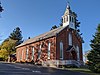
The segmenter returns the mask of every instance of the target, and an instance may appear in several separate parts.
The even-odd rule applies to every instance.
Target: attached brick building
[[[76,17],[77,17],[75,13],[71,11],[70,6],[68,5],[64,14],[62,17],[63,21],[63,26],[61,26],[57,28],[45,33],[33,38],[27,40],[18,46],[15,48],[17,48],[16,52],[17,58],[17,62],[29,62],[33,61],[34,63],[41,64],[45,66],[50,66],[67,65],[75,65],[79,67],[81,65],[82,65],[83,60],[82,47],[82,43],[83,41],[81,37],[76,29],[75,21]]]

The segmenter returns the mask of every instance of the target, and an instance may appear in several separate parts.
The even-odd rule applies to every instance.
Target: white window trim
[[[72,20],[71,15],[70,17],[69,15],[70,23]]]
[[[23,60],[24,54],[24,50],[22,50],[21,60]]]
[[[50,54],[51,47],[51,43],[49,41],[48,46],[48,59],[50,59],[50,56],[51,52]]]
[[[34,58],[34,47],[32,47],[32,61]]]
[[[26,48],[26,60],[28,60],[28,56],[29,52],[28,54],[29,50],[30,49]]]
[[[67,17],[67,23],[69,20],[68,15]]]
[[[18,59],[20,62],[20,50],[18,50]]]
[[[80,61],[80,55],[79,50],[79,46],[76,47],[77,51],[77,60]]]
[[[60,45],[60,59],[63,59],[63,42],[61,40]],[[61,52],[61,50],[62,50],[62,51]],[[62,54],[61,55],[61,53],[62,53]]]
[[[69,40],[69,45],[72,46],[72,34],[70,32],[68,36]]]
[[[22,52],[21,49],[19,55],[20,53],[20,60],[22,60]]]
[[[42,45],[40,45],[40,49],[38,51],[38,59],[40,59],[41,55],[41,51]]]

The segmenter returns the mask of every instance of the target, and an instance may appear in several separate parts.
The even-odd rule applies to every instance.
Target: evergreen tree
[[[15,28],[17,29],[14,29],[12,33],[10,34],[9,38],[14,40],[18,40],[17,41],[16,45],[18,45],[22,43],[23,41],[22,40],[23,36],[22,38],[22,33],[19,27]]]
[[[4,10],[1,5],[1,2],[0,4],[0,12],[2,12]]]
[[[63,26],[63,19],[61,19],[60,26]]]
[[[58,28],[55,24],[54,26],[52,26],[51,30]]]
[[[95,39],[91,40],[91,44],[90,45],[92,49],[87,56],[88,60],[89,60],[87,65],[88,65],[90,70],[94,72],[100,72],[100,23],[97,28],[97,30],[94,36],[92,37]]]
[[[80,32],[79,26],[80,28],[80,23],[75,17],[75,27],[78,32]]]

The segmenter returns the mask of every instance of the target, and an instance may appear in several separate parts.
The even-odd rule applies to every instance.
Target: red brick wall
[[[76,31],[72,30],[67,27],[66,28],[59,33],[58,33],[56,37],[52,37],[47,39],[32,43],[21,47],[17,48],[16,52],[17,51],[16,55],[17,53],[17,60],[18,62],[22,61],[25,62],[26,60],[26,48],[30,49],[29,50],[29,54],[28,52],[29,56],[27,62],[31,62],[32,60],[32,47],[36,48],[34,50],[34,62],[37,62],[49,60],[59,60],[60,58],[60,41],[62,41],[64,46],[63,45],[64,51],[63,53],[64,57],[63,55],[64,58],[62,59],[67,60],[71,60],[72,58],[70,52],[67,51],[68,46],[69,47],[68,43],[69,37],[68,36],[70,32],[72,34],[72,38],[73,42],[72,44],[75,46],[77,46],[78,44],[80,51],[79,50],[80,56],[80,60],[84,61],[83,60],[82,47],[82,42],[80,38],[76,35]],[[48,51],[48,45],[49,41],[51,44],[51,48],[50,46],[51,49],[50,54],[51,52],[50,59],[48,59],[48,53],[47,55]],[[42,46],[41,53],[41,57],[42,58],[38,59],[38,52],[40,47],[40,43]],[[23,56],[21,61],[20,58],[18,55],[18,51],[22,56],[22,49],[24,51]]]
[[[60,58],[60,43],[62,40],[63,44],[63,48],[64,50],[63,55],[64,55],[63,59],[65,60],[69,58],[70,56],[68,52],[66,50],[68,47],[68,36],[69,30],[66,28],[60,32],[57,36],[57,60],[61,59]]]
[[[83,61],[83,57],[82,46],[82,42],[81,38],[77,35],[75,31],[72,31],[73,41],[73,45],[77,46],[78,44],[79,48],[80,58],[81,61]]]
[[[48,53],[47,55],[48,51],[48,45],[49,41],[51,44],[50,51],[51,55],[50,56],[50,60],[55,60],[56,58],[56,37],[52,37],[50,38],[36,42],[30,44],[17,48],[16,52],[17,56],[17,61],[20,62],[20,61],[25,62],[26,60],[26,48],[30,49],[29,50],[29,54],[28,52],[29,56],[27,62],[31,62],[32,60],[32,47],[34,47],[34,62],[37,62],[44,61],[48,60]],[[40,47],[40,43],[42,45],[41,52],[41,56],[39,60],[38,58],[38,51]],[[19,51],[22,56],[22,51],[23,49],[24,53],[22,59],[21,61],[18,54]]]
[[[63,53],[64,56],[63,57],[64,60],[71,60],[71,56],[69,52],[68,53],[67,49],[69,45],[68,46],[69,38],[69,33],[73,34],[72,35],[72,44],[76,46],[78,45],[80,50],[80,58],[83,62],[82,46],[82,42],[80,38],[76,36],[76,31],[72,30],[67,27],[65,29],[60,32],[57,36],[57,54],[56,52],[57,56],[56,59],[59,60],[60,58],[60,41],[64,42],[63,43],[64,52]]]

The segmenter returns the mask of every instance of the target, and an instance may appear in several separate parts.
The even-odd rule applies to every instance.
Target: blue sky
[[[27,39],[29,37],[33,37],[45,32],[49,31],[52,26],[55,25],[59,25],[62,14],[63,15],[66,8],[67,3],[66,1],[68,0],[1,0],[2,5],[4,8],[4,12],[1,13],[0,24],[0,34],[2,41],[0,41],[1,42],[8,37],[15,27],[20,27],[22,32],[23,38],[23,39]],[[69,0],[72,11],[76,12],[78,16],[78,20],[81,22],[80,27],[81,32],[83,33],[82,37],[84,38],[85,43],[83,45],[83,50],[86,51],[90,49],[89,43],[90,45],[90,40],[92,39],[92,35],[95,33],[97,25],[100,23],[100,0]]]

